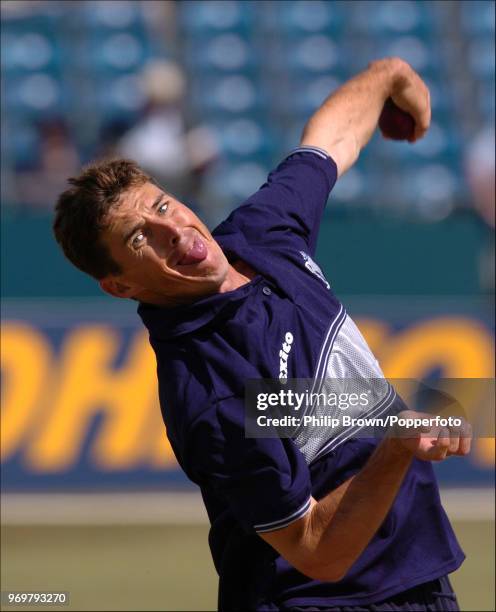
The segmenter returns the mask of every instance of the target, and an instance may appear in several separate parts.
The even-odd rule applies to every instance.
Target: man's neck
[[[234,290],[250,282],[257,274],[257,272],[242,260],[237,260],[229,265],[229,269],[225,280],[219,289],[219,293],[223,293]]]

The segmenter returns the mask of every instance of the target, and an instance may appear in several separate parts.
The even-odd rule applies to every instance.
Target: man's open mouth
[[[204,242],[199,238],[195,236],[192,244],[185,254],[181,257],[177,264],[179,266],[189,265],[201,262],[207,257],[208,251],[206,246]]]

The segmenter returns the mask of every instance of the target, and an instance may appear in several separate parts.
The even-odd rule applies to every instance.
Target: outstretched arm
[[[386,99],[390,96],[397,106],[411,115],[415,122],[415,131],[411,142],[415,142],[425,134],[429,126],[431,114],[429,90],[417,73],[404,61],[398,58],[387,58],[370,63],[369,68],[348,81],[328,97],[321,106],[312,116],[305,126],[300,144],[319,147],[327,151],[336,162],[339,176],[348,170],[357,160],[361,150],[369,141],[377,125]]]

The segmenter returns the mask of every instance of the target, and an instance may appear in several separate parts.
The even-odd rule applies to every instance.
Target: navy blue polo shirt
[[[156,354],[160,401],[170,443],[182,469],[200,487],[211,524],[209,543],[219,578],[219,609],[271,611],[293,606],[329,606],[370,604],[456,570],[464,558],[441,504],[431,463],[414,460],[391,509],[380,529],[344,579],[334,584],[313,580],[295,570],[257,534],[285,527],[308,512],[311,495],[318,500],[362,468],[378,442],[360,438],[349,428],[319,438],[298,430],[292,438],[247,438],[244,429],[244,386],[247,379],[260,378],[374,378],[381,381],[372,411],[376,416],[402,403],[384,377],[367,345],[314,259],[320,220],[337,176],[336,164],[323,150],[300,146],[270,174],[266,183],[214,230],[213,235],[230,261],[243,260],[257,272],[255,279],[231,292],[213,295],[186,306],[171,309],[141,304],[138,311],[150,333],[150,342]],[[289,331],[292,341],[282,366],[280,352]]]

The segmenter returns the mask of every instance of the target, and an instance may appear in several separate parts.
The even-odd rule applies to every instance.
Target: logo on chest
[[[279,374],[279,378],[282,383],[285,384],[287,380],[288,376],[288,361],[289,355],[291,351],[294,338],[291,332],[286,332],[283,344],[279,353],[279,357],[280,361],[279,366],[280,369]]]
[[[306,252],[300,251],[300,253],[305,263],[305,267],[313,274],[316,276],[326,285],[327,289],[330,289],[330,285],[326,279],[321,269],[318,265]]]

